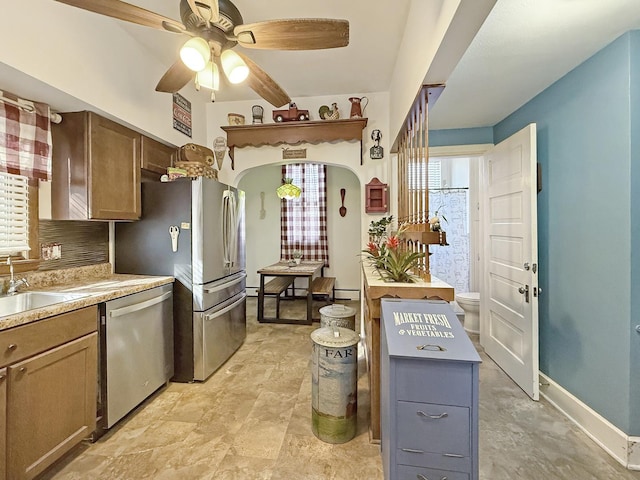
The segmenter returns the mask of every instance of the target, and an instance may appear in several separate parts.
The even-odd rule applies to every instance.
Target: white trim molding
[[[479,156],[483,155],[495,145],[491,144],[471,144],[469,145],[461,145],[437,146],[429,147],[429,156],[432,157],[465,156]]]
[[[611,423],[580,400],[544,374],[539,371],[540,395],[548,401],[584,432],[588,436],[616,460],[626,468],[632,470],[640,470],[640,437],[630,436]]]

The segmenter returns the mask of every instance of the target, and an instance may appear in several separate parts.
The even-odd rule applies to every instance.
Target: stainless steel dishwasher
[[[174,372],[173,349],[173,302],[172,285],[168,284],[100,304],[100,363],[98,409],[98,436],[117,422],[159,388],[168,382]]]

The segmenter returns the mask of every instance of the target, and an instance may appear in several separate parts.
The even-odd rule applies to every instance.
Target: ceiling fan
[[[241,13],[230,0],[180,0],[180,15],[182,23],[145,9],[119,0],[55,0],[62,3],[107,16],[145,26],[175,33],[185,34],[191,37],[180,50],[180,57],[167,71],[156,86],[156,91],[175,93],[195,77],[196,88],[204,87],[212,90],[212,102],[219,87],[221,67],[230,83],[240,83],[246,79],[248,86],[276,108],[288,104],[291,100],[284,90],[265,72],[247,56],[232,49],[238,44],[247,48],[283,50],[307,50],[343,47],[349,44],[349,24],[347,20],[335,19],[288,19],[268,20],[244,25]]]

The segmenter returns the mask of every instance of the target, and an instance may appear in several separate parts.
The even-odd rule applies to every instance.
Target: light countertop
[[[27,276],[29,282],[31,286],[20,291],[49,291],[59,293],[82,293],[88,296],[35,309],[28,310],[17,314],[5,316],[0,311],[0,331],[26,324],[48,317],[90,306],[173,282],[174,278],[170,276],[155,276],[120,274],[112,274],[109,263],[88,268],[82,267],[74,269],[57,270],[49,272],[35,272]]]

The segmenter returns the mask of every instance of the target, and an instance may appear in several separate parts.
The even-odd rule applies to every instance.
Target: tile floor
[[[269,480],[322,480],[383,479],[378,445],[369,444],[367,425],[369,403],[364,358],[359,357],[358,402],[358,433],[354,439],[342,445],[327,444],[313,436],[310,425],[311,385],[309,366],[311,347],[309,335],[317,326],[257,324],[255,319],[256,301],[252,297],[247,304],[248,317],[247,340],[230,360],[204,383],[192,384],[173,383],[157,392],[97,442],[83,444],[40,477],[45,480],[102,479]],[[640,479],[640,472],[629,472],[623,468],[545,401],[531,402],[481,350],[483,362],[480,371],[480,478],[484,480],[539,479],[613,480]],[[283,302],[283,309],[304,309],[302,302]],[[358,309],[359,302],[347,302]]]

